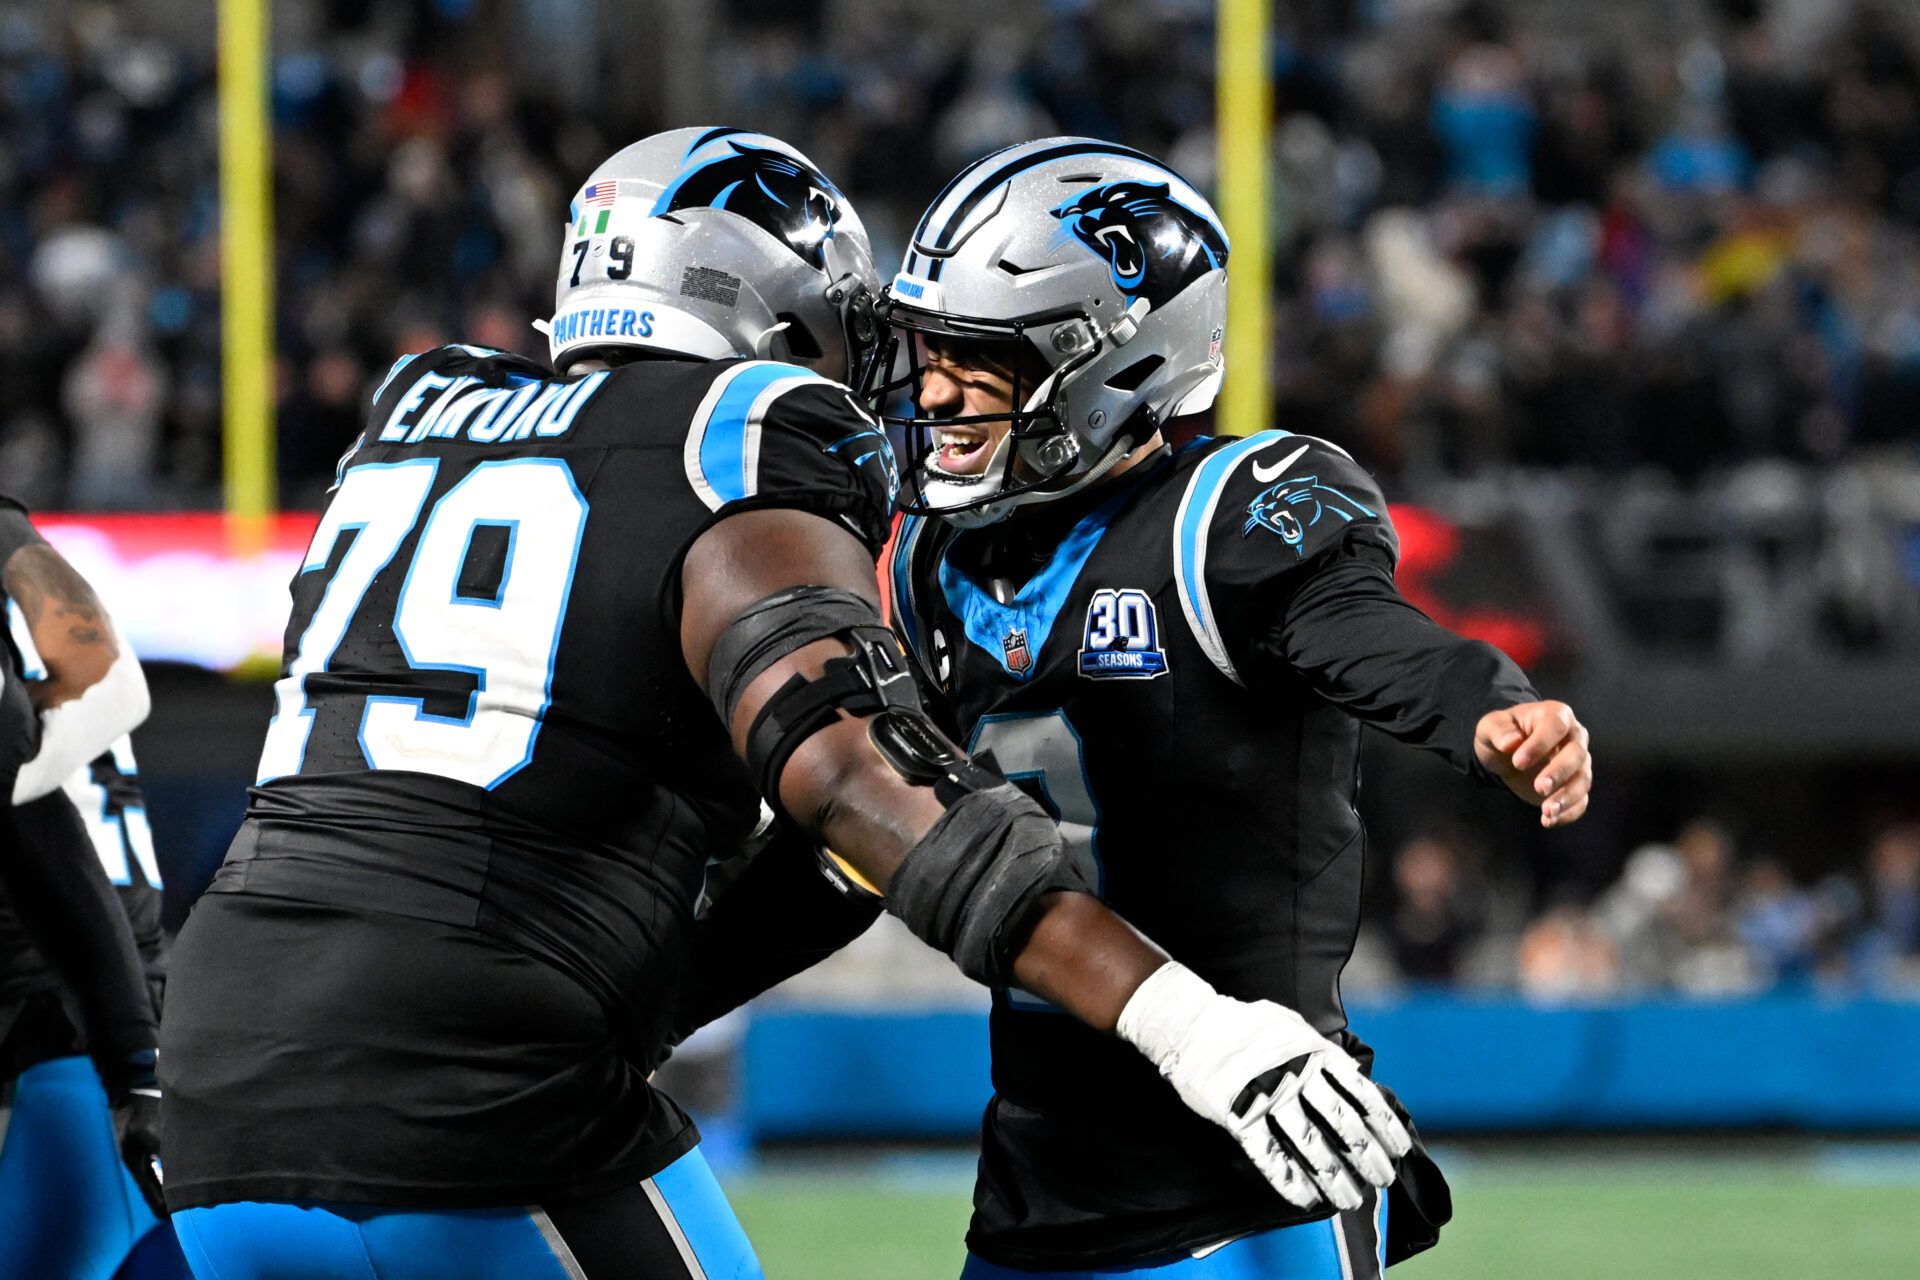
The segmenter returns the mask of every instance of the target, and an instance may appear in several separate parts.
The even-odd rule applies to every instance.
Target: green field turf
[[[1736,1143],[1719,1156],[1696,1147],[1665,1153],[1637,1153],[1632,1145],[1448,1151],[1457,1215],[1438,1248],[1392,1270],[1397,1280],[1639,1280],[1851,1280],[1920,1277],[1920,1146],[1771,1147]],[[730,1191],[772,1280],[950,1280],[957,1275],[968,1208],[963,1171],[955,1162],[932,1166],[883,1161],[866,1166],[773,1162],[750,1176],[731,1180]]]

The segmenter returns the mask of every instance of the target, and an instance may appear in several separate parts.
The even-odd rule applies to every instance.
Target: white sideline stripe
[[[669,1205],[651,1177],[641,1184],[688,1270],[691,1280],[707,1280],[706,1274]]]
[[[542,1237],[569,1280],[588,1280],[585,1271],[547,1213],[539,1206],[529,1206],[529,1213]]]

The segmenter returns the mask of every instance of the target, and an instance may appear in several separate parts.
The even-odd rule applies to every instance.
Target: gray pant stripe
[[[1337,1249],[1341,1266],[1342,1280],[1381,1280],[1379,1253],[1379,1216],[1382,1204],[1382,1192],[1370,1189],[1366,1201],[1359,1209],[1339,1214],[1333,1220]]]
[[[585,1271],[545,1210],[537,1206],[530,1206],[528,1211],[543,1239],[561,1266],[567,1280],[588,1280]]]
[[[641,1185],[666,1229],[687,1269],[690,1280],[707,1280],[706,1274],[665,1198],[656,1185],[654,1179],[648,1178]]]

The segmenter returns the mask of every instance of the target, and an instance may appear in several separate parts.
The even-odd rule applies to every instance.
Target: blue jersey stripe
[[[922,665],[931,671],[927,653],[923,651],[912,591],[912,559],[918,538],[926,520],[925,516],[905,515],[895,539],[891,565],[893,622],[897,632],[912,646]]]
[[[728,384],[694,428],[699,440],[697,452],[699,473],[715,500],[714,507],[752,495],[758,441],[749,441],[750,428],[758,425],[753,410],[760,397],[773,385],[784,380],[827,382],[823,376],[791,364],[768,362],[738,366],[725,375]]]
[[[1216,634],[1205,585],[1204,549],[1201,544],[1223,487],[1244,457],[1291,434],[1276,430],[1262,431],[1212,453],[1196,470],[1181,506],[1175,544],[1176,574],[1188,618],[1202,644],[1218,663],[1225,655],[1225,645]]]

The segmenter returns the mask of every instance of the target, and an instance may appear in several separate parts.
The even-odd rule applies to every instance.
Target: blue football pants
[[[1196,1257],[1192,1256],[1089,1270],[1035,1272],[1002,1267],[969,1255],[961,1280],[1037,1280],[1191,1280],[1379,1280],[1384,1270],[1385,1197],[1370,1193],[1368,1205],[1328,1219],[1245,1236]]]
[[[650,1179],[587,1199],[537,1206],[465,1210],[422,1210],[336,1203],[236,1202],[175,1212],[173,1222],[197,1280],[762,1280],[761,1266],[703,1156],[696,1148]]]
[[[162,1230],[120,1159],[106,1095],[90,1059],[76,1056],[47,1060],[23,1071],[12,1084],[12,1100],[0,1118],[0,1280],[114,1280],[184,1279],[187,1271],[169,1232]]]

